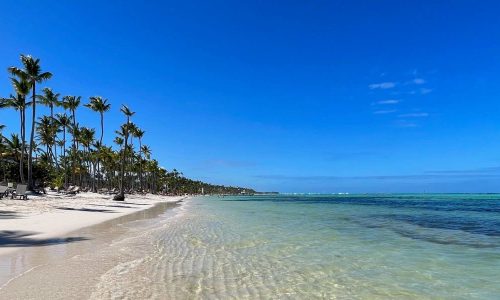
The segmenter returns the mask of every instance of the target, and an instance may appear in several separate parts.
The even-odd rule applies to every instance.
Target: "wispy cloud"
[[[369,88],[372,89],[388,89],[393,88],[397,85],[396,84],[395,82],[384,82],[380,83],[373,83],[369,85]]]
[[[431,93],[433,90],[428,88],[421,88],[420,91],[421,94],[423,95]]]
[[[397,110],[376,110],[378,111],[374,111],[373,114],[389,114],[397,112]]]
[[[417,118],[428,117],[429,115],[428,113],[424,112],[420,112],[416,113],[411,113],[401,114],[397,117],[404,118]]]
[[[412,83],[419,85],[427,83],[425,82],[427,81],[421,78],[416,78],[412,80]]]
[[[395,123],[397,127],[408,128],[413,128],[418,127],[418,124],[410,121],[404,120],[397,120]]]
[[[387,100],[382,100],[375,103],[376,104],[380,105],[397,104],[401,101],[399,100],[393,99],[389,99]]]

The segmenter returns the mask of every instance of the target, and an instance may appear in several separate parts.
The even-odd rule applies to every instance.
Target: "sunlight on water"
[[[172,209],[159,206],[139,214],[84,230],[78,234],[89,238],[84,241],[31,249],[3,260],[6,267],[10,265],[10,277],[23,275],[10,282],[6,289],[0,289],[0,298],[45,298],[110,299],[367,299],[497,299],[500,294],[499,274],[500,266],[500,195],[398,195],[286,196],[244,197],[198,197]]]
[[[137,249],[137,244],[152,243],[153,247],[143,247],[142,255],[115,267],[102,276],[94,298],[109,297],[166,297],[186,299],[199,298],[269,298],[408,299],[434,298],[441,299],[495,299],[500,293],[498,278],[500,267],[500,202],[496,196],[448,195],[396,195],[390,196],[365,195],[361,196],[272,196],[222,198],[197,198],[185,204],[176,216],[151,225],[140,239],[125,242],[123,246]]]

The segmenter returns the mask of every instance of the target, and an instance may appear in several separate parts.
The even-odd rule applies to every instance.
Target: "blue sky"
[[[137,112],[133,121],[147,131],[145,139],[163,167],[180,169],[186,176],[211,182],[287,192],[500,192],[500,31],[499,4],[495,1],[315,1],[69,1],[65,4],[52,1],[7,1],[0,6],[0,67],[17,66],[19,53],[28,53],[41,58],[43,68],[54,73],[54,78],[45,84],[64,95],[105,96],[114,107],[106,116],[107,142],[112,140],[111,132],[124,120],[118,110],[123,102]],[[0,122],[8,125],[8,131],[18,131],[17,113],[0,109]],[[79,123],[98,127],[98,116],[82,107],[78,112]],[[6,71],[0,81],[0,95],[7,97],[11,89]]]

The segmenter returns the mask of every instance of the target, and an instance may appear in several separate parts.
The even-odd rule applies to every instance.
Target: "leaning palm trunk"
[[[68,186],[67,169],[66,150],[66,128],[67,127],[63,126],[63,152],[64,170],[64,188],[66,189]]]
[[[33,153],[34,137],[36,126],[36,84],[37,83],[33,82],[32,97],[33,98],[32,103],[32,122],[30,138],[29,150],[28,165],[28,190],[33,190],[34,186],[33,185]]]
[[[24,173],[24,161],[25,141],[25,108],[22,108],[20,112],[21,122],[21,147],[20,160],[19,169],[20,179],[21,183],[25,184]]]
[[[119,186],[120,190],[118,197],[115,197],[115,200],[124,200],[124,188],[125,170],[126,158],[126,154],[128,143],[128,132],[126,132],[124,144],[124,147],[122,153],[121,165],[120,180]]]
[[[142,165],[142,142],[140,137],[139,140],[139,174],[140,188],[142,193],[144,190],[143,182]]]

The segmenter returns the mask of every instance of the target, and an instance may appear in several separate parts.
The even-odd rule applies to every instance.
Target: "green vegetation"
[[[99,96],[89,97],[89,103],[82,105],[99,114],[100,122],[99,138],[95,129],[83,126],[77,120],[77,112],[82,100],[81,96],[67,95],[63,97],[48,87],[43,88],[41,94],[36,93],[40,90],[39,85],[49,80],[53,74],[49,72],[42,72],[40,60],[28,55],[21,55],[22,68],[8,67],[14,92],[9,97],[0,99],[0,108],[11,108],[19,113],[20,134],[12,133],[9,138],[1,134],[7,126],[0,123],[0,180],[27,183],[30,190],[48,186],[57,189],[67,188],[71,185],[80,187],[84,190],[96,192],[104,189],[117,191],[116,201],[124,199],[126,193],[139,192],[178,194],[198,194],[202,191],[206,194],[225,194],[256,193],[250,189],[209,184],[189,179],[175,169],[169,171],[159,166],[158,161],[152,158],[152,152],[149,146],[143,144],[144,131],[131,121],[135,113],[123,104],[119,110],[124,114],[125,121],[115,133],[114,146],[108,146],[103,143],[105,132],[105,115],[112,107],[108,100]],[[32,119],[29,140],[26,142],[26,111],[31,108]],[[36,109],[37,104],[50,108],[50,115],[37,116]]]

